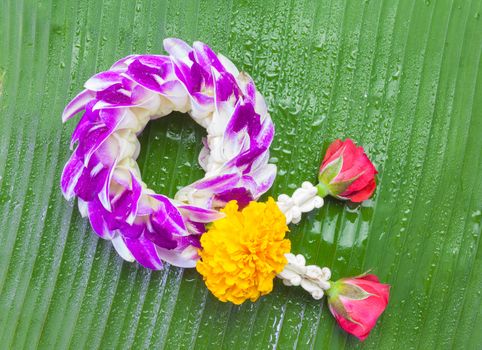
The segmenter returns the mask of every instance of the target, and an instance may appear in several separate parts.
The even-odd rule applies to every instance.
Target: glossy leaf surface
[[[446,348],[473,349],[482,347],[482,244],[480,239],[482,212],[482,18],[482,1],[327,1],[223,1],[5,0],[0,3],[0,338],[1,348],[86,349],[136,348],[256,349],[279,348],[319,349],[362,348],[373,349]],[[157,273],[120,260],[110,243],[97,239],[74,205],[63,200],[59,187],[60,173],[71,152],[67,146],[75,123],[61,124],[60,116],[64,107],[92,74],[107,69],[115,60],[132,53],[162,53],[162,39],[173,35],[189,42],[201,39],[252,76],[266,98],[277,130],[271,154],[280,171],[270,194],[290,193],[305,180],[315,181],[322,153],[333,139],[350,137],[365,148],[379,170],[378,187],[373,199],[356,206],[329,199],[320,211],[307,215],[290,233],[294,251],[305,254],[309,262],[331,267],[335,278],[362,273],[369,269],[392,287],[390,304],[371,335],[363,344],[341,332],[323,302],[313,301],[304,291],[277,284],[273,293],[253,304],[249,302],[239,307],[219,302],[209,294],[196,271],[169,267]],[[139,161],[145,182],[161,193],[173,196],[177,188],[203,176],[197,160],[204,131],[185,115],[177,114],[151,123],[141,136],[142,152]]]

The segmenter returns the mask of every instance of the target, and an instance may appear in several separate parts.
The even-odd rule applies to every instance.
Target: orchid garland
[[[200,42],[195,42],[192,47],[178,39],[166,39],[163,46],[169,55],[130,55],[118,61],[107,71],[96,74],[85,83],[85,89],[66,106],[62,118],[64,122],[80,112],[84,112],[72,135],[71,148],[76,147],[61,176],[61,188],[67,201],[77,196],[80,213],[89,219],[94,232],[104,239],[110,240],[121,257],[155,270],[161,269],[164,261],[180,267],[195,267],[202,276],[208,288],[218,299],[239,304],[248,299],[254,301],[273,290],[273,279],[278,276],[286,286],[301,286],[316,300],[328,293],[330,309],[345,330],[364,340],[388,303],[388,286],[375,282],[371,275],[331,282],[330,268],[307,265],[304,256],[291,253],[291,242],[284,236],[289,230],[287,224],[300,222],[302,214],[322,206],[327,194],[343,200],[362,201],[370,197],[375,189],[376,170],[361,147],[356,147],[351,140],[335,141],[329,148],[321,166],[317,186],[305,181],[291,196],[281,194],[276,202],[271,197],[265,204],[256,200],[270,188],[276,176],[276,166],[269,163],[269,148],[274,136],[274,127],[263,96],[258,92],[252,79],[245,72],[240,72],[230,60]],[[179,190],[173,199],[156,193],[143,182],[136,160],[140,151],[138,137],[149,121],[168,115],[173,111],[187,113],[208,132],[199,156],[199,163],[206,173],[203,178]],[[376,315],[366,310],[379,289],[385,297],[377,300]],[[363,310],[358,312],[357,302],[347,303],[349,297],[363,301]],[[365,323],[363,317],[368,314],[371,318]]]
[[[205,44],[196,41],[192,48],[179,39],[165,39],[164,46],[169,55],[132,55],[118,61],[107,71],[95,75],[85,83],[85,89],[66,106],[62,118],[64,123],[80,111],[85,111],[73,133],[71,146],[78,144],[62,174],[61,187],[66,199],[78,196],[80,213],[89,217],[93,230],[102,238],[111,240],[119,255],[130,261],[136,260],[146,268],[162,269],[162,260],[181,267],[194,267],[198,258],[199,238],[205,230],[204,225],[224,216],[214,209],[222,207],[231,199],[245,204],[258,198],[272,186],[276,173],[276,166],[268,163],[270,145],[274,135],[274,127],[263,98],[248,75],[239,72],[231,61],[221,55],[217,55]],[[150,120],[168,115],[173,111],[188,112],[193,119],[208,130],[198,162],[206,172],[203,178],[181,189],[173,199],[154,193],[142,180],[136,160],[141,149],[137,138]]]

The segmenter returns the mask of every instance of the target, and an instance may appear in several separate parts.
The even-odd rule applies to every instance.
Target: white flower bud
[[[292,223],[296,224],[300,222],[303,213],[309,212],[316,208],[320,208],[324,203],[322,198],[317,195],[317,189],[309,182],[305,181],[300,188],[296,189],[291,197],[285,194],[279,195],[277,203],[280,209],[285,215],[287,224]]]
[[[296,255],[289,253],[285,255],[288,261],[283,270],[276,276],[281,279],[286,286],[300,286],[308,292],[309,292],[314,299],[318,300],[322,298],[324,294],[324,291],[330,288],[329,278],[331,277],[330,269],[326,267],[322,268],[315,265],[310,265],[306,266],[306,260],[304,256],[300,254]]]

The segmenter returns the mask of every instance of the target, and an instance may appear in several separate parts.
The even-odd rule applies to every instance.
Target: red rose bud
[[[330,288],[327,292],[329,309],[342,329],[355,336],[361,341],[365,340],[388,304],[390,286],[386,284],[381,284],[375,275],[364,275],[359,277],[343,278],[332,284]]]
[[[369,198],[373,193],[376,187],[375,178],[377,171],[374,166],[365,153],[363,147],[357,147],[350,138],[344,141],[336,140],[330,145],[326,153],[320,168],[319,176],[318,193],[322,198],[329,194],[340,199],[350,200],[353,202],[360,202]]]

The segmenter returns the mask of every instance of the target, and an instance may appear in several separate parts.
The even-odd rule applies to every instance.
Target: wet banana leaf
[[[401,0],[331,1],[296,1],[274,0],[255,1],[55,0],[3,0],[0,4],[0,345],[6,349],[66,349],[160,349],[329,349],[352,348],[381,349],[474,349],[482,347],[482,244],[480,239],[482,212],[482,0],[435,1]],[[379,170],[376,196],[358,206],[329,199],[321,210],[306,215],[300,224],[290,226],[293,251],[305,254],[309,263],[330,267],[335,278],[359,274],[370,269],[392,287],[389,306],[368,339],[363,344],[339,329],[323,301],[315,301],[302,290],[284,286],[277,281],[273,292],[259,301],[236,306],[220,302],[209,293],[196,271],[170,267],[155,272],[121,260],[110,243],[97,238],[74,204],[64,200],[59,189],[60,172],[71,153],[68,142],[75,123],[62,124],[60,117],[65,104],[82,89],[82,83],[95,73],[107,69],[115,61],[132,53],[163,53],[162,40],[167,37],[178,37],[188,42],[202,40],[252,76],[266,98],[277,130],[270,155],[279,168],[275,184],[267,195],[289,194],[305,180],[315,181],[323,150],[336,138],[350,138],[363,145]],[[178,188],[204,176],[196,161],[204,131],[186,115],[176,114],[150,123],[141,136],[142,149],[139,161],[144,180],[152,189],[172,197]]]

